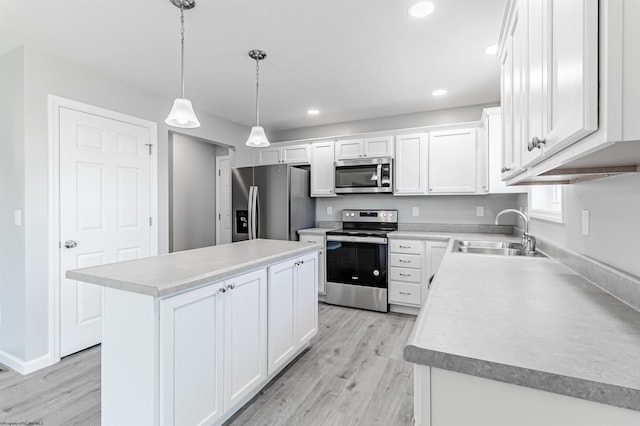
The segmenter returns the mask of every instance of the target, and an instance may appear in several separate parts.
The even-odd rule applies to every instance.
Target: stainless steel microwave
[[[392,180],[393,174],[393,158],[374,158],[347,160],[335,162],[335,192],[338,194],[355,193],[391,193],[393,190]]]

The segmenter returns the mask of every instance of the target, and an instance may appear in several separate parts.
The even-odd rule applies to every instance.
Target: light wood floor
[[[320,303],[319,308],[319,332],[312,342],[312,347],[277,378],[227,424],[236,425],[411,425],[413,416],[413,392],[412,365],[402,360],[402,349],[414,323],[414,317],[396,314],[385,314],[333,306]],[[0,373],[0,422],[41,422],[45,425],[100,425],[100,347],[94,347],[66,358],[58,364],[27,376],[22,376],[12,371]]]

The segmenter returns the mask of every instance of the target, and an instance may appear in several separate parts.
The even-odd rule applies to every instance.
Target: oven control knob
[[[380,273],[378,270],[374,270],[373,273],[373,275],[377,277],[378,275],[379,277]]]

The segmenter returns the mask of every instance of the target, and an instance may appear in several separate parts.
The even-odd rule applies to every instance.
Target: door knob
[[[535,136],[534,136],[531,141],[528,142],[527,147],[528,151],[531,151],[536,148],[542,149],[541,145],[542,145],[546,144],[546,140],[542,138],[542,140]]]
[[[77,242],[72,240],[66,240],[64,244],[65,248],[75,248],[77,246]]]

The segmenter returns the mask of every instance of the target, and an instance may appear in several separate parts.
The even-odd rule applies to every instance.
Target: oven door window
[[[373,287],[387,288],[387,245],[371,243],[336,241],[327,241],[326,260],[327,258],[327,281],[332,282]]]
[[[378,179],[377,164],[367,166],[341,166],[336,168],[335,177],[335,188],[350,188],[357,187],[361,188],[378,187]]]

